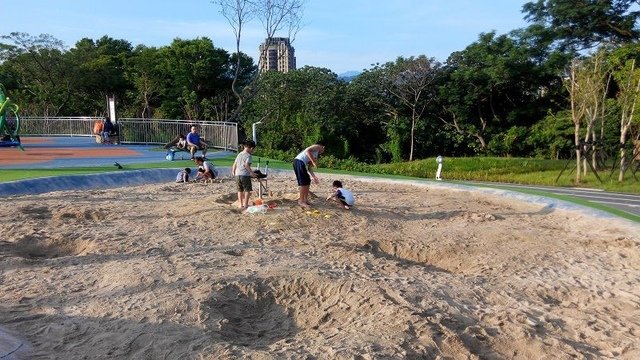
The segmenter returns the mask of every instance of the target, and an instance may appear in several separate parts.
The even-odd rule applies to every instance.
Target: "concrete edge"
[[[4,183],[0,183],[0,197],[27,195],[33,195],[57,191],[100,189],[172,182],[175,181],[176,175],[184,167],[177,167],[175,168],[165,168],[119,171],[80,175],[69,175],[38,178],[13,181]],[[226,176],[230,175],[230,169],[222,168],[217,168],[221,176]]]

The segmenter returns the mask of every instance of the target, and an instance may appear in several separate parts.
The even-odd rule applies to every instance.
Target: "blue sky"
[[[338,74],[370,68],[372,64],[392,61],[399,56],[413,56],[424,55],[444,61],[451,52],[461,50],[477,39],[480,33],[495,30],[499,35],[526,26],[521,9],[527,1],[509,0],[307,0],[304,12],[303,26],[294,41],[298,68],[307,65],[328,68]],[[232,52],[235,48],[235,39],[231,28],[219,12],[219,8],[208,0],[151,1],[135,0],[1,0],[0,36],[16,31],[36,35],[47,33],[61,40],[70,48],[83,37],[98,39],[104,35],[130,41],[133,45],[168,46],[174,38],[191,39],[204,36],[212,39],[215,46]],[[244,32],[240,49],[256,59],[260,42],[265,38],[259,22],[254,22]]]

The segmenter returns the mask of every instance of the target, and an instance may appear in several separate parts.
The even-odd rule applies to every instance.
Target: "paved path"
[[[632,215],[636,216],[640,218],[640,195],[632,194],[609,192],[596,189],[574,188],[570,188],[543,186],[521,185],[498,183],[468,181],[463,183],[471,185],[485,186],[517,191],[528,190],[539,191],[552,194],[572,197],[584,200],[590,203],[600,204],[604,206],[615,208]]]

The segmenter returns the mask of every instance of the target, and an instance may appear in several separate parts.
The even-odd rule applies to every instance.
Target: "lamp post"
[[[253,140],[256,144],[257,146],[257,133],[256,129],[257,125],[261,124],[263,122],[259,121],[252,124],[252,132]]]
[[[436,161],[438,164],[438,166],[436,174],[436,180],[442,180],[441,176],[442,166],[444,159],[442,156],[437,156]]]

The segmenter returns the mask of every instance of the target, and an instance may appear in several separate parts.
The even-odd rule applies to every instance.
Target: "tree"
[[[543,116],[549,103],[551,71],[541,59],[545,51],[529,45],[526,39],[520,39],[505,35],[497,36],[494,32],[480,35],[478,40],[462,51],[453,53],[448,59],[443,70],[443,80],[439,87],[438,102],[441,107],[439,117],[446,126],[468,139],[469,147],[478,152],[486,153],[490,151],[491,138],[495,134],[507,131],[515,127],[529,127]],[[502,152],[502,146],[499,146],[497,152]],[[535,107],[531,104],[540,104]]]
[[[275,72],[266,72],[258,80],[258,93],[248,101],[243,113],[245,121],[245,127],[250,128],[255,118],[263,122],[261,126],[260,147],[266,150],[281,150],[298,149],[314,142],[322,138],[328,141],[328,147],[333,155],[345,156],[338,147],[344,139],[344,125],[340,119],[340,100],[342,96],[344,84],[328,69],[307,66],[287,73]]]
[[[634,126],[637,127],[640,123],[639,117],[636,113],[636,108],[640,95],[640,69],[637,68],[636,62],[636,58],[640,56],[639,48],[637,44],[633,44],[621,48],[614,52],[611,57],[615,69],[613,73],[618,90],[616,101],[620,110],[620,129],[619,138],[620,168],[618,180],[622,182],[628,165],[626,149],[627,138]]]
[[[245,101],[255,95],[257,91],[256,84],[259,75],[258,71],[254,72],[254,76],[244,89],[240,90],[238,80],[243,70],[240,48],[243,27],[253,19],[257,18],[261,23],[265,32],[265,42],[269,44],[279,31],[286,31],[292,43],[300,26],[304,4],[304,0],[213,0],[212,2],[220,7],[220,12],[228,21],[234,33],[236,42],[236,61],[235,72],[232,83],[232,90],[238,101],[238,106],[228,120],[234,120],[241,112]],[[265,48],[259,59],[263,59],[267,53]]]
[[[390,160],[394,155],[399,162],[402,158],[402,152],[400,147],[395,154],[389,150],[385,143],[387,139],[389,122],[388,113],[384,102],[379,100],[382,92],[379,85],[378,74],[369,70],[364,72],[346,84],[345,93],[340,102],[343,108],[341,119],[345,124],[346,130],[342,133],[348,136],[349,148],[349,154],[361,160],[381,163]]]
[[[74,93],[72,98],[74,110],[81,114],[90,114],[96,112],[98,116],[106,114],[105,101],[106,96],[115,95],[120,105],[125,105],[126,93],[131,87],[130,83],[125,77],[125,64],[132,54],[132,46],[128,41],[121,39],[114,39],[106,35],[97,40],[84,38],[77,42],[74,48],[70,49],[65,55],[73,65],[75,74],[73,83]]]
[[[558,42],[559,46],[564,48],[579,49],[591,48],[602,43],[621,43],[638,40],[640,36],[640,32],[637,27],[637,21],[640,13],[637,9],[638,1],[630,0],[537,0],[525,4],[522,11],[526,13],[525,19],[534,23],[532,29],[543,38]]]
[[[595,124],[602,114],[601,110],[604,105],[607,86],[607,73],[604,67],[604,52],[598,52],[598,53],[585,59],[574,59],[571,63],[565,81],[565,86],[570,96],[571,118],[574,125],[574,140],[576,155],[576,184],[581,182],[581,167],[582,155],[584,151],[590,149],[589,144],[594,145],[588,141],[592,139]],[[585,159],[584,167],[582,170],[586,174],[586,165],[590,164],[595,173],[595,168]],[[580,138],[583,125],[585,129],[585,138],[582,142]]]
[[[557,160],[562,158],[562,154],[570,154],[574,149],[573,141],[574,131],[571,120],[571,115],[568,110],[564,110],[557,113],[549,113],[545,118],[533,125],[530,133],[526,140],[527,144],[531,146],[534,150],[534,155]]]
[[[132,83],[134,88],[131,93],[132,105],[135,109],[133,113],[137,116],[144,118],[152,118],[154,114],[154,110],[157,106],[164,87],[169,86],[166,79],[162,75],[159,68],[161,61],[158,49],[140,45],[135,48],[131,57],[126,64],[126,78]]]
[[[23,104],[21,111],[23,115],[30,114],[36,114],[46,116],[58,116],[68,104],[72,94],[72,67],[64,56],[65,46],[61,41],[48,34],[42,34],[38,36],[32,36],[25,33],[13,32],[8,35],[1,36],[0,39],[6,40],[10,43],[0,43],[0,60],[7,74],[12,74],[12,83],[16,85],[17,89],[11,92],[18,104]]]
[[[416,125],[422,118],[427,105],[435,96],[436,91],[433,85],[440,68],[440,63],[433,59],[423,55],[416,58],[412,57],[408,58],[399,57],[395,63],[388,63],[382,66],[384,76],[382,79],[382,86],[390,94],[403,106],[409,109],[410,129],[410,142],[409,161],[412,161],[414,156],[414,149]],[[392,111],[395,115],[399,111]],[[395,105],[388,104],[391,108]]]
[[[213,104],[212,99],[220,96],[222,92],[228,91],[231,81],[229,74],[229,55],[225,50],[214,47],[213,42],[208,38],[204,37],[198,39],[188,40],[174,39],[170,46],[161,48],[159,52],[162,59],[159,68],[162,74],[170,83],[163,95],[163,102],[159,110],[164,117],[175,118],[198,119],[207,111],[203,108],[203,100],[208,99],[205,104]]]
[[[213,3],[219,5],[221,14],[227,19],[233,31],[235,38],[235,43],[236,47],[235,52],[235,60],[236,64],[231,88],[238,101],[240,108],[243,103],[242,91],[238,87],[238,82],[242,68],[240,45],[241,45],[242,31],[246,23],[248,23],[255,15],[255,11],[253,2],[245,0],[214,0]]]

